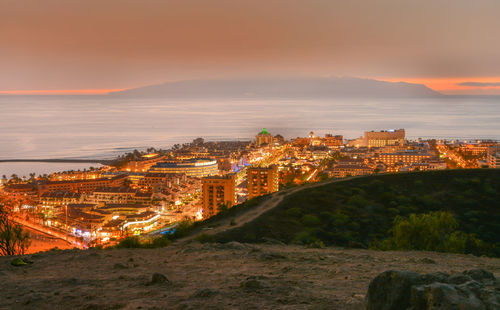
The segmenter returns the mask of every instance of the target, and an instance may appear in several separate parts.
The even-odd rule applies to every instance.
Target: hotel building
[[[329,177],[342,178],[349,176],[355,176],[371,174],[374,172],[374,169],[364,164],[353,164],[355,163],[350,164],[346,163],[347,164],[343,164],[335,165],[333,169],[329,170],[328,173]]]
[[[151,167],[157,163],[162,161],[166,158],[165,156],[161,156],[158,154],[147,154],[142,156],[140,160],[133,160],[129,162],[128,163],[126,169],[127,171],[136,172],[145,172]]]
[[[150,168],[149,173],[156,173],[177,174],[182,173],[192,177],[201,177],[214,175],[218,175],[218,164],[215,159],[201,158],[190,159],[181,161],[169,162],[161,162],[156,164]]]
[[[409,164],[421,162],[430,159],[434,156],[428,153],[416,152],[398,152],[396,153],[383,153],[379,154],[378,161],[382,162],[387,165],[391,166],[401,162],[405,164]]]
[[[220,206],[224,204],[228,207],[232,207],[237,203],[236,188],[236,173],[231,173],[224,176],[211,176],[202,178],[202,190],[203,212],[203,217],[206,218],[210,217],[218,213]]]
[[[264,128],[261,132],[256,135],[256,145],[259,146],[272,144],[274,141],[274,137]]]
[[[103,187],[118,187],[123,186],[124,181],[128,177],[125,175],[119,175],[112,178],[105,178],[86,180],[62,181],[50,181],[40,182],[38,185],[38,191],[40,195],[46,192],[65,191],[77,192],[84,193],[88,193],[92,192],[98,188]]]
[[[403,145],[405,142],[405,129],[399,129],[397,130],[393,130],[374,132],[376,131],[365,132],[364,139],[364,146],[373,147],[381,147],[389,145]]]
[[[248,199],[267,194],[275,192],[279,190],[279,174],[277,166],[274,165],[269,167],[264,168],[260,167],[249,167],[247,170],[247,179]]]

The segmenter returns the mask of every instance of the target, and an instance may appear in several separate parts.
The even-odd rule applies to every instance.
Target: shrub
[[[170,245],[171,243],[167,236],[160,236],[162,237],[153,238],[149,244],[149,247],[154,248],[165,247]]]
[[[321,220],[320,222],[319,218],[312,214],[307,214],[301,217],[300,221],[304,226],[312,227],[316,227],[320,225],[321,224]]]
[[[473,236],[458,230],[458,223],[451,213],[442,211],[434,212],[422,214],[412,214],[407,218],[397,216],[394,221],[394,225],[390,232],[392,236],[381,243],[380,248],[387,250],[420,250],[459,253],[465,253],[467,243],[470,246],[478,246],[482,242]]]
[[[302,209],[298,208],[292,208],[290,209],[289,209],[285,212],[286,216],[295,218],[299,218],[302,214]]]
[[[195,240],[201,243],[214,243],[216,240],[214,236],[205,233],[201,233],[195,237]]]
[[[116,246],[118,248],[139,248],[143,247],[138,237],[127,237],[119,242]]]

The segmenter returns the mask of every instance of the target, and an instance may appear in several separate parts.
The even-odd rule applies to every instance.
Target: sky
[[[447,94],[500,94],[500,17],[500,0],[284,0],[135,0],[0,0],[0,94],[28,93],[101,93],[177,80],[252,77],[315,76],[348,76],[420,83]]]

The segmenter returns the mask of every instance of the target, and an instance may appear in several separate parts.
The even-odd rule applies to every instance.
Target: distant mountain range
[[[143,97],[182,98],[291,98],[295,99],[318,98],[356,97],[383,97],[394,98],[401,97],[405,98],[412,97],[439,97],[443,95],[421,84],[415,84],[403,82],[391,82],[349,77],[329,77],[325,78],[279,78],[253,79],[189,80],[166,83],[136,88],[110,93],[109,96]]]

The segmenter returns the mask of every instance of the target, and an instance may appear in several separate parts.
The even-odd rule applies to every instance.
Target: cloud
[[[500,87],[500,82],[463,82],[461,83],[460,83],[455,84],[459,86],[478,87]]]

